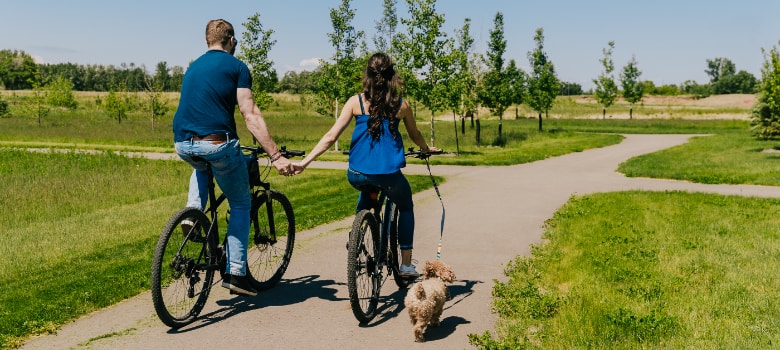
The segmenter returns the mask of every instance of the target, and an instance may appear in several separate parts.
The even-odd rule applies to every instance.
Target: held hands
[[[292,162],[288,159],[282,156],[275,160],[273,163],[280,175],[287,176],[291,176],[296,174],[300,172],[296,172]]]
[[[305,168],[306,167],[302,165],[301,162],[297,162],[292,164],[294,170],[293,173],[295,175],[299,174],[303,172]]]

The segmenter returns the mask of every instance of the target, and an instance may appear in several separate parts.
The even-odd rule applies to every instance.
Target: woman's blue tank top
[[[406,165],[402,138],[398,128],[400,120],[396,118],[388,119],[382,118],[382,131],[378,140],[373,139],[368,130],[369,115],[366,114],[363,106],[362,93],[359,97],[362,114],[355,117],[356,123],[352,136],[349,158],[349,167],[364,174],[388,174],[395,173]]]

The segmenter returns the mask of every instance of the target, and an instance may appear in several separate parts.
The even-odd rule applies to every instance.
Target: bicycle
[[[197,208],[184,208],[175,213],[168,221],[160,234],[154,253],[151,271],[151,293],[155,311],[162,322],[173,328],[180,328],[193,322],[202,310],[213,286],[222,280],[214,281],[214,274],[217,270],[224,279],[227,258],[223,247],[226,243],[227,235],[219,242],[219,222],[218,209],[226,199],[225,195],[216,196],[213,171],[208,165],[207,169],[209,188],[208,208],[204,211]],[[252,201],[250,215],[250,235],[247,264],[247,274],[254,288],[260,291],[270,289],[278,283],[288,267],[294,247],[295,235],[295,223],[292,205],[284,194],[270,188],[270,183],[264,180],[271,170],[267,165],[261,177],[258,161],[260,155],[268,156],[261,147],[241,146],[248,165]],[[303,151],[288,150],[283,146],[279,151],[286,158],[305,155]],[[229,220],[229,209],[223,220]]]
[[[404,289],[416,281],[416,278],[405,278],[399,274],[400,248],[398,242],[398,222],[399,210],[380,188],[376,187],[371,192],[371,197],[374,201],[371,208],[362,210],[356,214],[351,230],[349,234],[347,261],[347,283],[351,308],[356,319],[362,324],[368,323],[376,316],[379,299],[382,287],[391,274],[399,289]],[[404,156],[417,158],[427,160],[431,153],[424,153],[411,149]]]

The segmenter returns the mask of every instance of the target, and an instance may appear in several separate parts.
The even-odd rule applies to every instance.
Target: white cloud
[[[299,64],[300,68],[304,70],[312,70],[318,67],[320,63],[320,58],[308,58],[310,59],[305,59],[300,61]]]

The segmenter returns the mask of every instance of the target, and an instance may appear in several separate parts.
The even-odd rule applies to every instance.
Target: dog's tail
[[[426,298],[426,294],[424,288],[420,285],[418,284],[416,289],[415,292],[417,300],[425,300]]]

